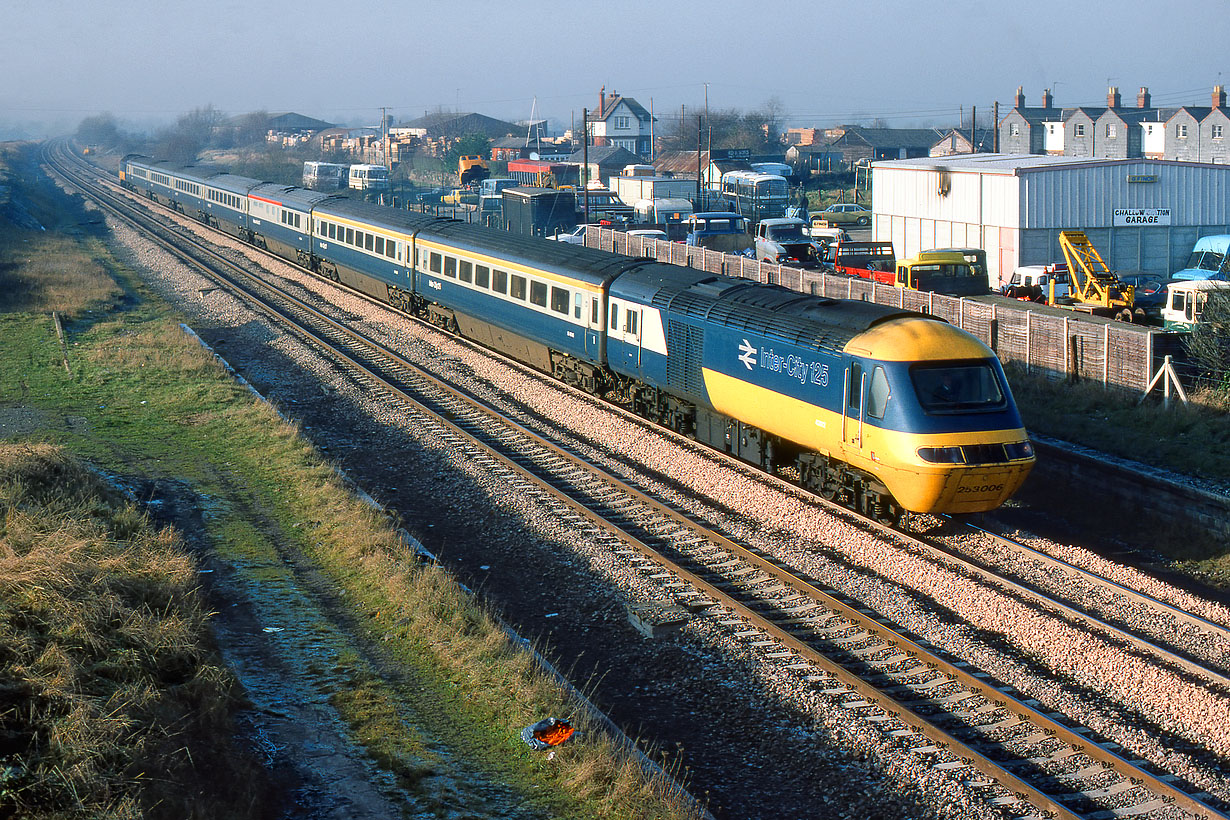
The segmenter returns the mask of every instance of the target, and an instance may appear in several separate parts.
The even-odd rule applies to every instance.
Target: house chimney
[[[1213,87],[1212,100],[1212,107],[1215,109],[1220,109],[1225,107],[1227,102],[1226,93],[1223,86],[1218,85]]]
[[[1015,107],[1022,110],[1025,106],[1025,96],[1023,92],[1023,86],[1018,86],[1015,98]]]
[[[1107,104],[1108,108],[1115,109],[1121,107],[1121,96],[1118,88],[1113,86],[1108,88],[1107,97]]]
[[[605,108],[605,85],[603,85],[600,90],[599,98],[598,115],[600,118],[603,113]]]
[[[1042,96],[1042,107],[1048,109],[1053,107],[1053,98],[1050,89],[1044,89]]]
[[[1138,95],[1137,104],[1138,108],[1145,109],[1151,108],[1151,97],[1147,87],[1141,87]]]

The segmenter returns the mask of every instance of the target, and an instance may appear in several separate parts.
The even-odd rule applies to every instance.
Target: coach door
[[[864,413],[864,403],[863,398],[865,393],[866,375],[861,364],[852,361],[846,369],[843,402],[842,433],[844,447],[858,451],[862,449]]]
[[[575,297],[578,301],[578,316],[585,316],[585,352],[591,359],[600,361],[604,358],[602,326],[603,313],[601,300],[597,295],[578,292]],[[588,305],[583,301],[588,297]]]

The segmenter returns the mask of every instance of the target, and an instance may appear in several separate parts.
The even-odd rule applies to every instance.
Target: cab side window
[[[885,370],[878,365],[874,370],[868,391],[867,404],[867,415],[879,419],[883,419],[891,393]]]

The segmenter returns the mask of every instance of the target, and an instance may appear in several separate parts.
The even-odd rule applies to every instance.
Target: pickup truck
[[[805,233],[806,223],[800,218],[772,218],[762,220],[757,224],[754,244],[755,256],[758,261],[766,261],[778,264],[809,268],[819,266],[823,260],[823,253],[819,244],[813,242]]]
[[[1050,303],[1053,288],[1053,297],[1057,300],[1070,296],[1070,275],[1066,264],[1059,263],[1050,265],[1033,265],[1017,267],[1008,284],[1003,287],[1003,295],[1025,301],[1031,301],[1046,304]]]
[[[837,273],[868,279],[885,284],[896,284],[896,258],[892,243],[887,241],[851,241],[838,243],[834,250],[834,264]]]

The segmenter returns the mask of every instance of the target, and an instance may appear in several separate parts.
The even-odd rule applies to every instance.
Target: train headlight
[[[941,464],[961,464],[965,462],[960,446],[951,446],[949,447],[920,447],[917,452],[920,458],[926,462]]]
[[[1034,449],[1031,442],[1027,440],[1020,442],[1012,443],[1004,445],[1007,457],[1010,460],[1030,458],[1034,456]]]

